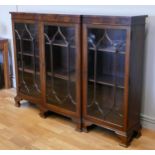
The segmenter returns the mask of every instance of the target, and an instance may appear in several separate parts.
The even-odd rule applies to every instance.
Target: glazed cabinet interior
[[[38,105],[40,110],[40,115],[45,117],[48,111],[54,112],[70,118],[77,124],[76,129],[80,131],[82,130],[87,132],[88,127],[94,124],[111,130],[117,134],[122,146],[128,146],[133,136],[140,136],[141,125],[140,124],[140,116],[141,98],[143,78],[143,65],[145,33],[145,20],[146,16],[125,17],[99,16],[45,14],[23,13],[13,13],[12,15],[12,21],[14,41],[14,50],[16,71],[17,95],[15,98],[16,106],[20,106],[20,100],[27,100]]]
[[[99,28],[94,26],[86,28],[88,41],[87,46],[87,66],[88,70],[87,72],[88,76],[87,85],[87,90],[88,94],[87,103],[88,103],[86,109],[88,115],[105,121],[119,126],[123,126],[123,119],[124,115],[123,110],[124,96],[125,66],[126,46],[126,42],[127,30],[115,27],[109,28],[111,27],[105,27]]]
[[[55,22],[51,22],[45,23],[43,27],[44,37],[44,48],[45,54],[44,52],[45,62],[45,82],[46,80],[45,87],[45,100],[44,105],[49,109],[58,113],[71,117],[77,124],[77,129],[81,130],[81,111],[80,104],[81,106],[80,95],[80,58],[80,31],[80,24],[78,23],[80,20],[79,16],[75,17],[74,16],[69,18],[71,19],[76,18],[74,22],[70,21],[70,23],[66,23],[62,20],[58,24]]]
[[[76,112],[76,56],[77,54],[75,42],[75,29],[74,27],[64,26],[46,25],[44,26],[45,46],[45,52],[46,74],[46,102],[49,104],[53,104],[56,106],[72,111]]]
[[[14,21],[13,28],[14,26],[14,34],[15,48],[16,72],[17,88],[17,92],[21,95],[17,96],[20,98],[28,99],[32,100],[32,102],[40,103],[41,101],[41,83],[40,64],[40,56],[39,45],[38,26],[35,22],[26,20],[24,21]],[[19,104],[17,101],[16,105],[19,106]]]

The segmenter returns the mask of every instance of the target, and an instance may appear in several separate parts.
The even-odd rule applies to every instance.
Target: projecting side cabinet
[[[141,131],[140,118],[141,98],[142,94],[143,70],[144,47],[145,33],[145,18],[148,16],[124,17],[98,16],[83,16],[83,50],[82,59],[83,67],[82,65],[83,77],[82,83],[83,87],[83,130],[87,132],[87,127],[93,124],[109,129],[113,131],[117,134],[121,141],[120,145],[127,146],[131,140],[134,134],[135,135],[139,136]]]

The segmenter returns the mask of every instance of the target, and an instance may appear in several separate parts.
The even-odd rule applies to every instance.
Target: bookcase
[[[40,110],[41,117],[45,115],[48,110],[71,118],[76,124],[76,130],[88,132],[87,128],[94,124],[114,131],[120,140],[120,144],[124,146],[128,146],[133,136],[140,136],[141,132],[140,117],[143,76],[145,33],[145,20],[147,16],[104,16],[82,15],[43,14],[31,13],[20,13],[12,12],[12,19],[14,42],[14,50],[16,69],[17,95],[15,98],[16,106],[20,106],[20,101],[23,99],[37,104]]]

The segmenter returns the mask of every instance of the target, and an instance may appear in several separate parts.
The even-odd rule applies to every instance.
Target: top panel
[[[68,23],[79,24],[81,21],[81,16],[82,18],[83,23],[88,24],[104,24],[128,26],[133,25],[141,24],[145,24],[145,19],[147,16],[148,15],[134,16],[112,16],[94,15],[78,15],[60,14],[45,14],[35,13],[17,12],[12,12],[11,11],[12,19],[23,20],[31,20],[47,22],[53,22],[58,23],[56,22],[63,23]]]
[[[128,16],[99,16],[85,15],[87,16],[83,16],[83,23],[88,24],[99,24],[118,25],[127,26],[141,24],[145,24],[145,18],[147,17],[146,15],[138,16],[130,16],[132,17]]]
[[[80,15],[75,15],[59,14],[46,14],[32,13],[16,12],[11,12],[12,18],[12,19],[31,20],[41,21],[50,22],[55,22],[70,23],[80,23],[81,19],[80,21]]]

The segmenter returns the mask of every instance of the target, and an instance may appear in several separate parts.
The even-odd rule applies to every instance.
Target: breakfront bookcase
[[[114,131],[120,139],[121,145],[127,146],[133,136],[140,136],[141,125],[140,124],[140,113],[142,86],[145,31],[145,20],[146,16],[123,17],[101,16],[91,16],[47,14],[25,13],[20,13],[12,12],[12,21],[14,41],[14,50],[16,71],[17,91],[17,95],[15,98],[16,106],[20,106],[20,100],[27,100],[39,106],[41,116],[45,116],[47,111],[52,111],[70,118],[77,123],[77,130],[87,132],[87,127],[94,124]]]

